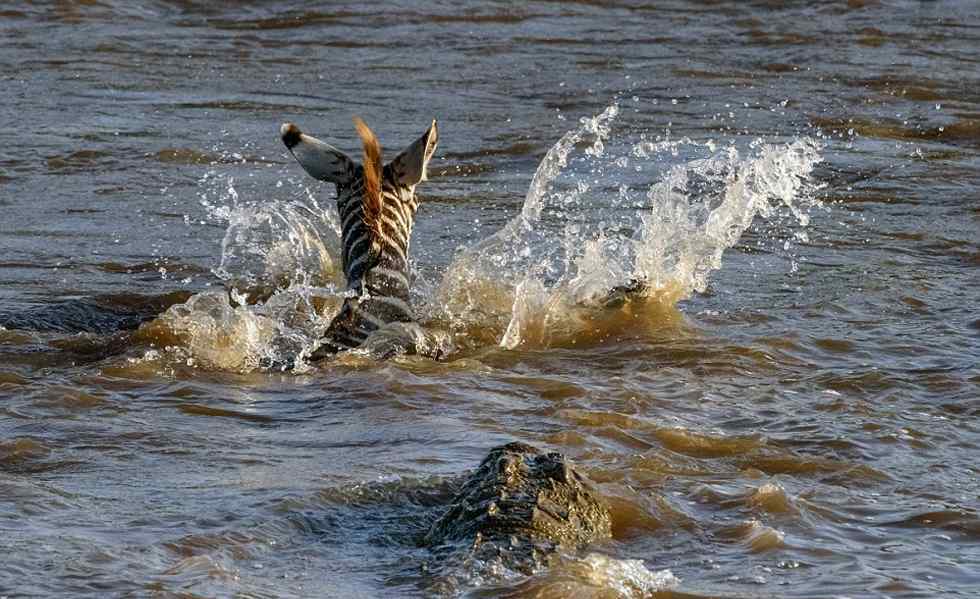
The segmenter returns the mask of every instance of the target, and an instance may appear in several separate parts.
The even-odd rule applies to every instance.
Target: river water
[[[405,597],[441,594],[481,597],[977,597],[980,592],[980,367],[980,5],[971,1],[693,2],[406,2],[370,3],[54,0],[6,2],[0,9],[0,511],[0,597]],[[448,346],[444,361],[405,356],[379,362],[362,353],[310,365],[305,359],[342,297],[332,188],[306,177],[277,138],[285,120],[357,156],[352,114],[373,125],[390,158],[438,119],[441,136],[412,239],[415,302],[426,330]],[[447,567],[419,543],[461,479],[494,445],[515,440],[567,454],[592,478],[613,509],[613,539],[561,556],[529,578],[484,563]],[[648,293],[599,306],[609,288],[646,280]]]

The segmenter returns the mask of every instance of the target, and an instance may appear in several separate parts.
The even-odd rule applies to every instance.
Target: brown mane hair
[[[378,139],[364,121],[355,116],[353,120],[358,134],[363,144],[364,156],[363,165],[364,175],[363,216],[368,229],[378,233],[382,210],[382,188],[381,184],[382,166],[382,150]]]

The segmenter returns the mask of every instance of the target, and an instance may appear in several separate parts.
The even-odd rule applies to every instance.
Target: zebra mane
[[[378,139],[365,122],[358,117],[354,117],[354,123],[358,134],[363,144],[364,156],[363,165],[364,175],[363,216],[365,224],[369,230],[378,233],[380,228],[380,222],[382,211],[382,187],[381,183],[382,167],[382,150]]]

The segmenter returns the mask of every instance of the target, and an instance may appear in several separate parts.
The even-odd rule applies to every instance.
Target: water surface
[[[980,586],[978,447],[980,206],[980,7],[971,1],[718,2],[584,2],[358,3],[75,0],[7,3],[0,15],[0,371],[0,596],[365,597],[429,595],[591,597],[971,597]],[[277,139],[280,122],[289,121],[355,155],[354,113],[374,126],[390,158],[438,117],[441,137],[413,237],[416,303],[428,329],[447,333],[456,348],[442,363],[408,356],[381,363],[359,355],[311,366],[302,359],[340,300],[332,190],[306,177]],[[445,568],[418,542],[460,479],[492,446],[515,439],[567,454],[593,479],[613,507],[614,537],[526,578],[489,567]],[[606,289],[638,277],[652,282],[650,296],[603,310],[583,309]],[[231,288],[260,302],[240,306],[226,291]]]

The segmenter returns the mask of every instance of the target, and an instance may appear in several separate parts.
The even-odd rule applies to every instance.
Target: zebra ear
[[[309,175],[319,180],[341,184],[346,183],[352,176],[354,168],[354,163],[347,155],[333,147],[311,136],[304,134],[293,123],[286,123],[281,126],[280,134],[284,143],[294,157]]]
[[[391,163],[395,175],[399,183],[405,186],[413,186],[426,179],[426,166],[433,155],[438,142],[438,134],[436,121],[434,119],[429,129],[417,140],[396,157]]]

